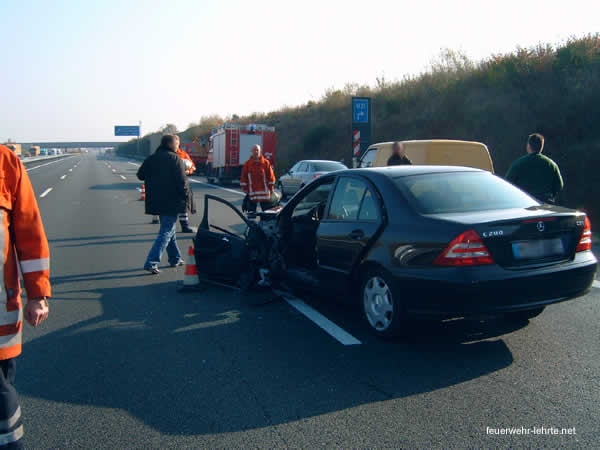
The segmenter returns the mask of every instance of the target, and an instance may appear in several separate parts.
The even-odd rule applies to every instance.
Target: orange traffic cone
[[[185,269],[183,281],[183,286],[180,292],[185,292],[196,291],[200,288],[201,284],[198,276],[198,272],[196,263],[194,247],[190,245],[189,249]]]
[[[146,197],[146,195],[145,182],[141,187],[141,196],[140,201],[145,201]]]

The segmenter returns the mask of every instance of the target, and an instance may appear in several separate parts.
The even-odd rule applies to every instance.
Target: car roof
[[[336,163],[343,164],[343,163],[339,161],[329,160],[302,160],[298,162],[302,162],[310,163],[329,162],[327,163],[331,162]]]
[[[345,174],[354,174],[372,177],[384,176],[393,179],[406,176],[423,175],[441,173],[468,172],[487,172],[483,170],[469,167],[457,166],[414,165],[405,165],[401,166],[396,166],[369,168],[351,169],[344,171],[339,171],[335,174],[339,176]]]

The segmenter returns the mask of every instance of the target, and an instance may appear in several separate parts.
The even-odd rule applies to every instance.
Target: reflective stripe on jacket
[[[0,259],[0,272],[5,285],[0,294],[0,360],[8,359],[18,356],[21,352],[21,333],[23,325],[23,313],[18,265],[20,263],[28,299],[51,297],[50,274],[50,254],[47,240],[35,194],[26,170],[19,158],[7,147],[0,145]]]
[[[271,192],[273,191],[275,182],[275,177],[270,161],[261,156],[260,160],[256,160],[252,157],[244,164],[240,184],[244,192],[249,194],[250,199],[256,202],[271,201]]]
[[[177,153],[184,161],[184,163],[187,159],[191,164],[191,168],[190,169],[186,169],[186,175],[190,175],[195,172],[197,168],[196,167],[192,159],[189,154],[185,151],[181,149],[177,149]]]

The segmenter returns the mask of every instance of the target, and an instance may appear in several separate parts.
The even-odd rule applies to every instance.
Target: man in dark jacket
[[[527,147],[527,154],[514,162],[510,168],[506,176],[507,180],[532,196],[545,203],[554,203],[558,195],[562,190],[564,186],[562,177],[559,168],[555,162],[542,154],[544,143],[544,137],[536,133],[528,136]]]
[[[153,274],[159,274],[158,265],[166,248],[170,265],[174,267],[182,265],[183,261],[176,240],[176,225],[179,215],[186,212],[189,200],[189,188],[183,161],[177,154],[176,141],[174,135],[164,135],[159,148],[143,162],[137,174],[138,178],[146,183],[146,199],[145,204],[146,214],[158,215],[160,219],[160,230],[143,268]]]
[[[388,159],[387,166],[406,165],[412,165],[412,163],[406,155],[403,144],[400,142],[394,142],[392,149],[392,156]]]

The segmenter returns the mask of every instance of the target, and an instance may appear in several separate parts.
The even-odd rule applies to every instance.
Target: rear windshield
[[[343,164],[338,162],[315,162],[311,163],[314,168],[314,171],[319,172],[330,172],[340,170],[344,170],[348,168]]]
[[[406,193],[410,200],[421,213],[428,214],[455,213],[517,208],[526,208],[540,204],[522,191],[500,178],[487,172],[453,172],[399,177],[394,180],[397,186]]]

